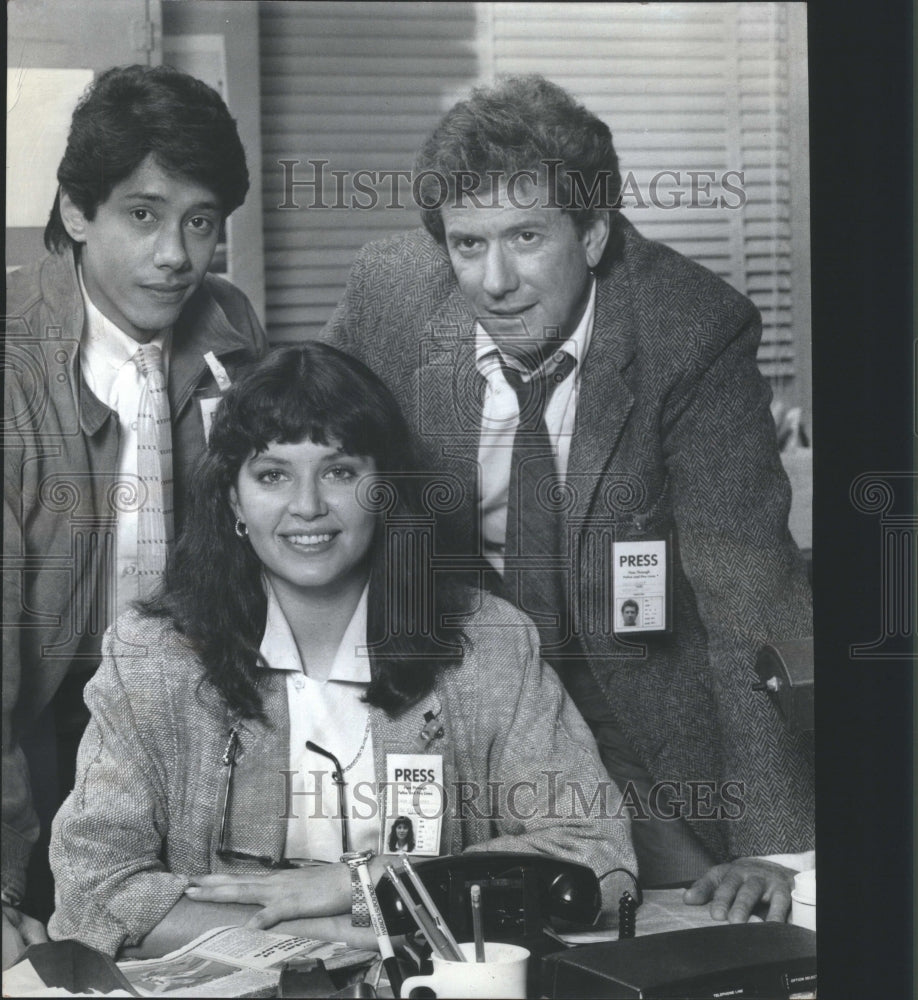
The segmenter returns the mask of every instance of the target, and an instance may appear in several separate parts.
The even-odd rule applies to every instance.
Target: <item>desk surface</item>
[[[686,906],[682,900],[684,889],[668,889],[664,890],[645,890],[643,902],[636,914],[636,936],[642,936],[675,930],[714,925],[725,925],[724,921],[715,921],[711,918],[708,905],[698,906]],[[617,929],[603,931],[588,931],[578,934],[564,936],[569,943],[589,943],[618,939]],[[366,979],[380,987],[379,997],[393,996],[384,977],[379,981],[380,967],[375,962]],[[4,975],[4,988],[8,984]]]

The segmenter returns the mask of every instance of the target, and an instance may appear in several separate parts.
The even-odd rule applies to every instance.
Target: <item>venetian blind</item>
[[[278,3],[260,4],[263,171],[267,329],[273,342],[298,340],[317,334],[339,300],[356,251],[367,241],[420,224],[416,210],[391,208],[390,181],[379,186],[379,203],[373,208],[305,208],[316,201],[330,205],[367,204],[371,199],[353,190],[356,172],[410,169],[420,143],[444,111],[478,76],[476,11],[473,3]],[[315,189],[295,187],[294,199],[301,209],[277,209],[284,201],[283,159],[299,160],[292,178],[310,180],[323,169],[327,183],[318,200]],[[346,171],[343,198],[339,200],[333,171]],[[410,205],[410,187],[401,186],[400,204]],[[328,161],[324,169],[309,165],[308,160]]]
[[[794,249],[791,215],[789,55],[787,13],[785,4],[741,4],[736,12],[740,153],[745,173],[746,202],[743,211],[743,257],[745,290],[762,312],[764,334],[759,356],[760,367],[773,381],[778,395],[785,395],[794,374],[795,349],[791,315],[794,274]],[[807,227],[808,219],[795,220],[798,227]]]

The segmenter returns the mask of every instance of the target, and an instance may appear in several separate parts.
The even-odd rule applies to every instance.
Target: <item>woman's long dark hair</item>
[[[400,825],[404,825],[408,827],[408,836],[406,840],[406,851],[411,852],[415,849],[416,843],[414,833],[412,820],[404,816],[398,816],[392,824],[388,839],[388,852],[395,852],[397,849],[397,843],[396,828]]]
[[[357,485],[360,500],[380,512],[371,551],[368,608],[368,644],[371,650],[371,678],[366,701],[393,714],[431,691],[438,669],[461,661],[464,639],[460,626],[443,626],[443,614],[460,615],[469,609],[470,595],[442,573],[433,573],[424,561],[432,549],[417,532],[427,530],[420,499],[427,482],[417,469],[412,435],[393,396],[366,366],[331,346],[310,341],[300,347],[276,350],[245,372],[227,392],[215,415],[206,452],[193,478],[188,518],[166,571],[163,589],[142,607],[149,613],[168,617],[193,648],[204,666],[205,675],[232,711],[242,717],[264,719],[256,666],[268,608],[260,562],[248,540],[237,536],[228,498],[243,462],[272,443],[338,442],[347,454],[373,458],[378,474]]]

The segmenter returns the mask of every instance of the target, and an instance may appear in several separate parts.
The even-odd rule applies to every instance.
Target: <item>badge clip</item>
[[[442,738],[444,734],[443,726],[439,723],[437,714],[430,710],[424,712],[424,724],[419,732],[419,738],[427,745],[435,739]]]
[[[231,381],[225,368],[216,357],[213,351],[208,351],[203,356],[216,382],[221,394],[226,392],[231,387]]]

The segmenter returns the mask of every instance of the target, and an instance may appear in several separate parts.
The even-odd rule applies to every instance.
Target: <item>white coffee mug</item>
[[[794,881],[794,888],[791,894],[792,906],[791,922],[796,925],[816,931],[816,873],[814,869],[801,872],[796,875]]]
[[[475,943],[463,943],[459,945],[466,962],[451,961],[433,956],[434,971],[430,974],[410,977],[403,982],[400,993],[403,998],[410,997],[412,989],[424,987],[433,991],[437,998],[468,998],[474,1000],[489,998],[508,998],[522,1000],[526,997],[526,974],[529,951],[522,947],[505,943],[485,942],[485,962],[475,962]]]

